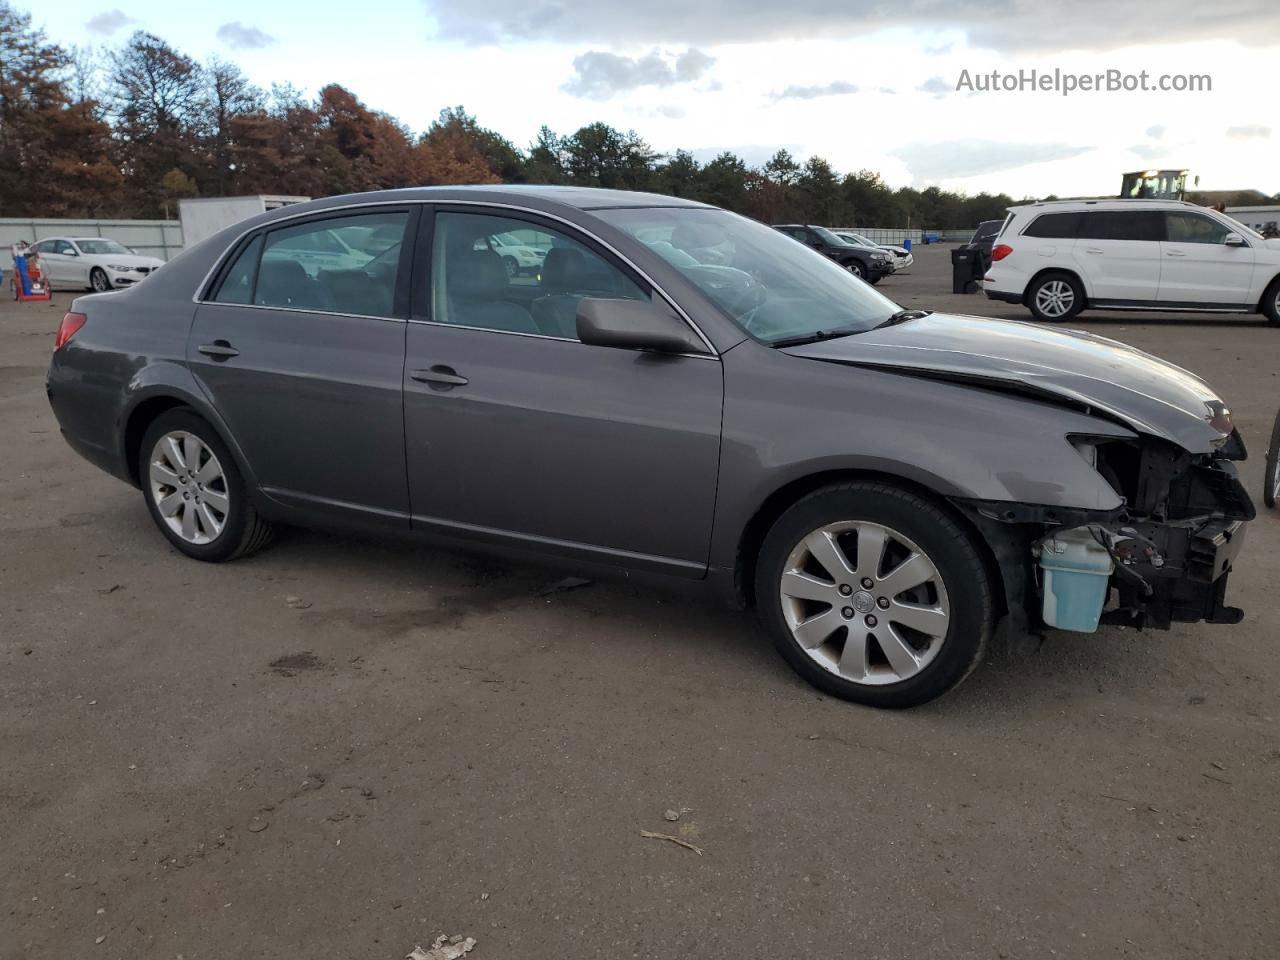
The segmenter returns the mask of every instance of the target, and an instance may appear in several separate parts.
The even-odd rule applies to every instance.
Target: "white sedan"
[[[876,243],[862,235],[851,231],[835,231],[840,238],[856,246],[860,246],[887,251],[893,256],[895,270],[903,270],[912,265],[914,258],[910,251],[903,247]]]
[[[55,288],[90,289],[101,292],[138,283],[165,262],[155,257],[141,256],[114,240],[98,237],[47,237],[32,245],[30,249],[37,254],[51,286]]]

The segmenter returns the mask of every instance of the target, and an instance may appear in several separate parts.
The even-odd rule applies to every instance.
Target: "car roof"
[[[707,204],[683,198],[660,194],[589,187],[520,184],[495,184],[406,188],[325,198],[311,203],[350,202],[355,200],[384,202],[399,200],[436,201],[487,199],[496,202],[516,202],[533,199],[583,210],[590,210],[632,207],[675,207],[708,208]],[[297,211],[301,205],[291,205],[280,209]]]
[[[1043,201],[1037,203],[1013,205],[1008,208],[1011,212],[1036,211],[1063,211],[1093,209],[1099,209],[1111,211],[1129,209],[1185,209],[1202,211],[1207,208],[1187,201],[1147,198],[1097,198],[1089,199]]]

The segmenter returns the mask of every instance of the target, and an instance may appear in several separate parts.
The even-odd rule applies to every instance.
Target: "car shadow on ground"
[[[785,666],[751,611],[730,608],[701,586],[597,571],[587,580],[571,564],[520,559],[432,541],[287,529],[268,552],[233,565],[237,568],[277,569],[291,577],[289,589],[304,592],[310,576],[340,574],[351,586],[384,585],[390,588],[386,604],[375,596],[359,606],[345,605],[341,598],[319,599],[300,615],[308,629],[354,630],[372,639],[427,642],[437,630],[473,630],[474,620],[505,612],[545,621],[563,641],[634,645],[640,641],[655,658],[683,660],[686,680],[755,695],[765,689],[782,698],[821,696]],[[986,716],[994,703],[1013,709],[1052,697],[1061,706],[1102,693],[1101,677],[1116,695],[1133,695],[1145,686],[1154,635],[1107,628],[1095,634],[1051,634],[1029,652],[1012,652],[999,630],[982,665],[955,693],[911,712],[955,718]]]

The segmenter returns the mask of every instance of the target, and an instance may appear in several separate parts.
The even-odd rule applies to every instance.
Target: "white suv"
[[[1269,240],[1230,217],[1187,202],[1163,200],[1050,201],[1012,207],[992,250],[992,264],[985,276],[984,289],[989,298],[1026,305],[1038,320],[1066,321],[1086,308],[1239,313],[1262,313],[1274,324],[1280,324],[1280,240]]]

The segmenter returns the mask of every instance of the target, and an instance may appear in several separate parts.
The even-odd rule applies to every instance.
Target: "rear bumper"
[[[988,288],[984,288],[984,292],[989,299],[1015,304],[1021,304],[1023,299],[1021,294],[1017,293],[992,289]]]

